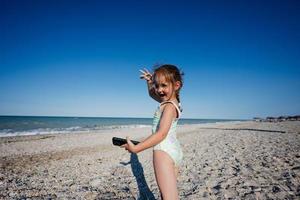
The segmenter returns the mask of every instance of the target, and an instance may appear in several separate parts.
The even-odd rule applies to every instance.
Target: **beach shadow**
[[[131,161],[127,163],[121,162],[121,164],[126,165],[131,164],[131,168],[133,175],[134,175],[138,186],[139,194],[137,198],[139,200],[155,200],[155,198],[153,194],[149,188],[149,186],[148,186],[144,175],[144,171],[142,166],[141,163],[140,163],[137,155],[133,153],[131,153],[130,160]]]

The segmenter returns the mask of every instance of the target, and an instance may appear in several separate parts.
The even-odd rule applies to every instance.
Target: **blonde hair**
[[[176,98],[180,103],[180,98],[179,94],[180,90],[183,86],[183,75],[185,74],[174,65],[168,64],[162,64],[164,65],[154,66],[154,75],[163,75],[166,79],[166,81],[171,82],[174,86],[175,82],[179,81],[180,82],[180,86],[178,90],[174,91],[176,92]]]

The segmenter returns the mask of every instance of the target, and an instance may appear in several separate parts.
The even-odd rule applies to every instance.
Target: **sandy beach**
[[[152,164],[152,149],[147,150],[138,154],[130,154],[126,151],[111,144],[111,138],[115,136],[124,137],[128,135],[131,139],[140,140],[151,134],[151,127],[135,128],[118,129],[87,133],[25,136],[0,138],[0,199],[155,199],[159,199],[159,192],[155,180]],[[181,199],[300,199],[300,121],[288,121],[279,123],[259,122],[229,122],[178,126],[178,138],[183,148],[184,158],[178,179],[178,188]]]

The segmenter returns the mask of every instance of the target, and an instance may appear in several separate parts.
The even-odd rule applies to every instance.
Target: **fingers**
[[[129,145],[133,145],[133,144],[129,138],[130,137],[126,137],[127,143]]]
[[[148,81],[151,81],[151,78],[144,76],[140,76],[141,79],[144,79]]]
[[[141,70],[143,69],[138,70],[143,74],[147,73],[145,69]]]
[[[144,67],[144,71],[148,74],[153,75],[145,68]]]
[[[127,143],[126,144],[119,146],[122,148],[126,148],[124,149],[131,153],[135,153],[135,149],[134,151],[135,146],[131,141],[128,136],[126,137]]]
[[[144,71],[145,71],[147,75],[152,77],[152,73],[150,72],[145,68],[144,67]]]
[[[119,147],[124,148],[126,148],[124,149],[128,151],[128,144],[125,144]]]
[[[151,77],[152,76],[151,73],[141,70],[139,70],[142,74],[141,73],[141,77],[148,78],[146,77]]]
[[[145,77],[152,77],[152,74],[145,68],[142,70],[138,70],[142,73],[141,78],[142,76]]]
[[[138,70],[142,73],[152,74],[145,68],[142,69],[144,70]]]
[[[129,146],[132,142],[130,140],[128,136],[126,137],[127,143],[120,146],[121,148],[125,148],[125,150],[129,151]]]

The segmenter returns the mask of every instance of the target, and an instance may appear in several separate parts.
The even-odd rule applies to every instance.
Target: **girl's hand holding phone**
[[[125,148],[126,150],[132,153],[137,153],[137,151],[136,147],[131,141],[128,136],[127,138],[126,136],[127,144],[122,145],[121,147]]]

